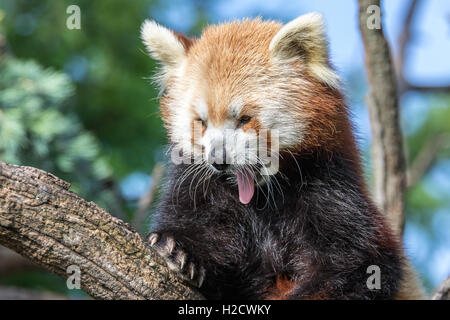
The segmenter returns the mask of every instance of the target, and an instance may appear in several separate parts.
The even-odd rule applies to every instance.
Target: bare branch
[[[372,147],[374,178],[374,197],[377,204],[390,221],[393,228],[401,235],[404,225],[404,199],[406,183],[406,166],[403,143],[403,138],[399,123],[400,118],[396,85],[396,78],[392,62],[389,46],[384,36],[381,24],[379,29],[368,29],[367,24],[369,16],[367,12],[368,7],[372,5],[380,6],[380,0],[359,0],[359,16],[360,28],[365,48],[367,73],[370,86],[368,101],[373,140]]]
[[[414,84],[409,81],[408,81],[402,76],[403,80],[400,84],[402,89],[401,90],[402,93],[409,91],[418,91],[426,93],[449,93],[450,91],[450,85],[438,86],[432,86],[420,85]]]
[[[200,299],[201,295],[186,285],[174,274],[169,271],[160,257],[149,248],[136,231],[132,230],[129,225],[111,215],[91,202],[87,202],[68,190],[69,184],[48,173],[34,168],[10,165],[0,162],[0,244],[12,249],[52,272],[66,278],[72,274],[67,274],[68,266],[76,266],[80,268],[82,289],[94,298],[103,299]]]
[[[443,282],[432,296],[432,300],[450,300],[450,277]]]
[[[164,166],[160,163],[156,163],[153,170],[152,175],[152,184],[148,191],[139,199],[138,205],[138,209],[136,213],[136,217],[133,226],[140,231],[143,231],[139,228],[143,225],[145,212],[149,209],[153,202],[157,192],[160,186],[164,171]]]
[[[407,173],[407,188],[414,186],[426,173],[435,161],[439,152],[445,147],[449,145],[450,137],[450,133],[445,133],[437,136],[433,136],[422,148],[420,152],[416,157],[413,162],[409,167]]]
[[[408,51],[410,44],[413,40],[412,32],[412,28],[415,16],[420,5],[422,5],[422,1],[416,0],[411,0],[408,6],[404,20],[403,27],[398,39],[398,54],[396,60],[396,67],[398,78],[398,91],[400,95],[409,91],[418,91],[430,93],[450,92],[450,85],[438,86],[429,86],[421,84],[413,83],[407,79],[406,79],[404,71],[408,60]]]
[[[406,14],[404,20],[403,27],[398,39],[398,47],[399,45],[397,60],[396,58],[397,64],[397,70],[400,71],[399,74],[400,76],[403,75],[403,70],[405,62],[407,58],[407,51],[409,44],[411,40],[411,28],[414,16],[418,7],[419,0],[411,0],[407,9]]]

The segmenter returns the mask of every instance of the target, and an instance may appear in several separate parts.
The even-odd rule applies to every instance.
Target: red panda
[[[184,160],[171,165],[148,241],[165,259],[169,267],[197,286],[206,299],[398,299],[421,298],[420,290],[404,256],[400,241],[370,199],[363,177],[359,156],[338,76],[330,65],[327,41],[321,14],[312,13],[301,16],[285,25],[259,19],[238,21],[207,27],[199,39],[193,39],[165,28],[150,20],[142,24],[141,37],[151,56],[161,63],[161,71],[156,77],[161,88],[161,113],[171,145],[170,155],[182,155]],[[261,161],[259,151],[252,149],[244,158],[241,151],[260,140],[265,140],[265,151],[278,161],[274,169]],[[373,288],[367,284],[370,265],[380,269],[380,286]]]

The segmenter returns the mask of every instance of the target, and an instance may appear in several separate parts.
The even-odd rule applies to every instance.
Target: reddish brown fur
[[[271,39],[282,26],[274,22],[264,23],[260,20],[246,20],[240,23],[236,22],[221,26],[213,26],[206,28],[200,39],[193,44],[189,51],[187,73],[199,71],[202,81],[203,91],[206,95],[205,101],[209,108],[209,120],[216,126],[224,122],[228,116],[228,109],[233,96],[239,96],[243,94],[255,73],[261,72],[261,66],[269,64],[268,48]],[[250,113],[251,109],[259,107],[253,101],[245,100],[246,106],[243,112]],[[189,68],[195,66],[194,70]]]
[[[241,98],[244,103],[241,115],[255,116],[263,107],[255,96],[251,94],[254,90],[256,95],[259,90],[267,90],[267,88],[260,88],[254,80],[258,77],[263,76],[274,77],[266,72],[274,66],[269,50],[270,41],[283,25],[275,22],[265,22],[257,19],[230,23],[206,28],[200,38],[196,40],[192,40],[180,34],[176,34],[187,51],[187,61],[185,75],[189,78],[195,75],[194,81],[188,81],[187,85],[196,87],[196,91],[203,96],[208,107],[208,122],[219,127],[229,116],[229,107],[235,97]],[[300,144],[292,147],[293,152],[303,152],[320,147],[325,148],[327,152],[344,151],[352,159],[358,161],[357,151],[349,122],[347,118],[347,110],[342,96],[339,91],[321,83],[305,70],[304,62],[300,59],[293,64],[287,64],[285,68],[290,68],[296,77],[305,81],[305,86],[292,85],[289,94],[299,97],[298,106],[292,105],[300,111],[296,114],[300,123],[310,123]],[[165,110],[167,99],[161,101],[163,118],[166,123],[170,122],[170,113]],[[252,120],[244,129],[252,128],[258,131],[262,128],[259,122]],[[170,87],[170,78],[167,85]]]
[[[263,129],[261,124],[257,118],[252,118],[248,123],[242,126],[242,129],[245,131],[249,130],[253,130],[258,134],[261,129]]]
[[[279,275],[276,279],[275,283],[272,287],[268,289],[266,294],[265,299],[270,300],[287,300],[292,293],[295,286],[295,282],[290,281],[286,277]]]
[[[190,48],[195,41],[195,39],[191,38],[188,37],[181,33],[173,31],[178,40],[180,41],[184,48],[186,52],[188,52]]]

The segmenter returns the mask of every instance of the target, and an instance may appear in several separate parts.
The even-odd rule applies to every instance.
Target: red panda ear
[[[333,87],[337,87],[339,83],[338,77],[329,64],[328,49],[328,44],[324,29],[324,24],[321,13],[310,13],[301,16],[283,26],[273,38],[270,44],[269,49],[274,60],[279,61],[283,64],[286,60],[299,59],[303,61],[313,76]]]
[[[186,54],[191,44],[191,40],[182,34],[174,32],[158,24],[155,21],[147,20],[141,25],[141,38],[152,58],[156,59],[162,63],[164,67],[175,67],[180,65],[186,57]]]

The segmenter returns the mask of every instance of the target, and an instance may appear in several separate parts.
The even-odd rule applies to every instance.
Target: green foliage
[[[411,188],[407,193],[406,197],[407,209],[407,217],[411,220],[417,222],[426,228],[430,228],[431,218],[430,220],[429,214],[431,214],[436,210],[446,205],[445,201],[429,193],[427,189],[423,185],[423,183],[419,183]]]
[[[5,286],[17,287],[30,289],[35,290],[41,290],[54,292],[62,295],[66,295],[74,299],[85,299],[89,296],[81,290],[70,290],[67,288],[66,281],[58,276],[54,274],[49,273],[40,271],[33,271],[35,272],[17,273],[13,274],[6,278],[0,278],[0,285]]]
[[[44,69],[33,61],[24,61],[9,57],[5,57],[0,62],[0,159],[10,163],[34,166],[53,173],[74,183],[75,187],[85,196],[91,199],[99,200],[105,207],[109,205],[103,201],[98,190],[93,189],[94,183],[85,183],[86,178],[97,182],[107,179],[111,176],[112,171],[105,158],[101,153],[101,147],[96,137],[84,129],[77,117],[65,103],[74,91],[74,87],[70,80],[65,74],[48,69]]]
[[[444,95],[440,96],[437,96],[431,99],[429,103],[430,109],[426,115],[422,125],[412,134],[408,138],[408,149],[410,158],[409,161],[412,162],[425,145],[431,139],[435,139],[442,134],[446,134],[450,136],[450,104],[449,106],[450,97]],[[438,160],[450,157],[450,147],[448,146],[440,149],[437,156]]]
[[[135,171],[151,172],[157,152],[166,141],[158,111],[157,90],[145,79],[153,74],[156,64],[146,54],[139,38],[140,24],[147,18],[153,1],[141,0],[126,2],[115,0],[103,1],[1,0],[0,5],[0,160],[18,164],[34,166],[53,173],[72,184],[71,189],[86,199],[92,200],[112,213],[130,221],[134,210],[122,199],[116,182],[125,175]],[[81,30],[70,30],[66,28],[66,8],[74,3],[81,8]],[[1,58],[3,38],[9,55],[16,57]],[[28,283],[39,285],[40,277],[28,278]],[[49,290],[55,289],[43,280],[41,284]]]
[[[84,126],[98,138],[103,148],[106,161],[112,165],[114,177],[119,178],[133,171],[151,172],[154,162],[154,151],[165,143],[165,136],[158,113],[157,91],[145,78],[151,76],[156,65],[146,54],[139,38],[140,25],[149,15],[149,11],[153,1],[141,0],[125,2],[119,0],[99,1],[82,0],[78,1],[28,0],[4,0],[0,6],[0,10],[5,13],[1,27],[14,56],[24,58],[32,58],[44,66],[50,66],[67,72],[74,82],[75,93],[69,102]],[[66,28],[66,8],[73,4],[79,5],[81,12],[81,30],[70,30]],[[61,165],[72,166],[69,159],[60,159]]]
[[[444,95],[434,97],[428,100],[429,107],[420,126],[407,137],[408,154],[409,158],[408,161],[410,165],[414,164],[420,152],[426,149],[427,144],[435,142],[437,138],[445,143],[440,144],[433,161],[427,169],[421,180],[408,191],[407,198],[407,209],[408,218],[412,219],[425,226],[431,221],[428,215],[439,209],[444,208],[448,205],[448,199],[443,199],[441,195],[433,193],[433,190],[429,190],[424,186],[424,182],[429,172],[433,170],[440,162],[450,157],[450,141],[445,142],[450,135],[450,107],[448,103],[450,98]]]

